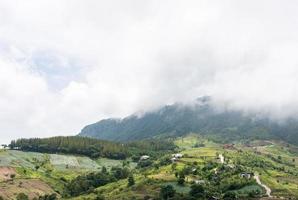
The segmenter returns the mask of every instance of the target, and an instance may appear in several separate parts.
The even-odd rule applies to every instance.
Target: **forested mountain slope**
[[[233,139],[247,138],[264,139],[282,139],[292,143],[298,144],[298,125],[297,120],[290,119],[283,123],[274,122],[266,118],[261,118],[254,115],[245,115],[241,112],[231,111],[219,112],[214,110],[212,106],[210,106],[208,98],[200,98],[196,105],[188,106],[179,104],[175,104],[163,107],[156,111],[146,113],[141,116],[132,115],[122,119],[106,119],[84,127],[79,135],[115,141],[127,141],[143,139],[158,136],[173,136],[183,135],[191,132],[203,134],[223,142]]]

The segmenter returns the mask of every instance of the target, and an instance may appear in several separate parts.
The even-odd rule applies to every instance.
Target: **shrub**
[[[174,196],[176,192],[173,187],[172,185],[165,185],[167,186],[163,186],[161,189],[160,194],[161,198],[166,200],[171,198],[174,197]]]
[[[185,179],[180,177],[180,179],[179,177],[177,183],[180,185],[184,185],[185,181]]]
[[[133,175],[131,174],[128,178],[128,187],[132,186],[136,183],[135,182]]]
[[[237,199],[236,193],[234,192],[228,191],[230,192],[226,192],[223,197],[223,199],[228,200],[232,200]]]
[[[18,200],[29,200],[28,196],[27,195],[23,193],[19,193],[16,198]]]
[[[205,191],[202,185],[194,184],[191,186],[191,189],[189,193],[189,195],[193,197],[200,198],[204,197],[205,193]]]

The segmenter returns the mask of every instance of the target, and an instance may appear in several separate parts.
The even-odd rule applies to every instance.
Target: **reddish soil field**
[[[11,176],[15,176],[16,174],[16,172],[14,168],[10,167],[0,167],[0,181],[6,181],[11,179]]]
[[[33,199],[34,197],[38,198],[40,195],[49,194],[55,193],[51,187],[38,179],[14,179],[16,180],[11,180],[4,182],[0,183],[0,196],[1,196],[5,199],[15,199],[18,194],[20,193],[24,193],[29,196],[29,199]]]

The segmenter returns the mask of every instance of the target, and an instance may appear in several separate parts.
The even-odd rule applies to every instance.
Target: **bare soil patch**
[[[16,172],[14,168],[10,167],[0,167],[0,181],[4,181],[11,180],[15,175],[16,177]]]
[[[15,199],[16,197],[19,193],[23,193],[29,196],[29,199],[33,199],[34,197],[38,198],[40,195],[51,194],[56,192],[47,184],[38,179],[14,179],[16,180],[12,180],[0,183],[0,196],[1,196],[5,199]]]

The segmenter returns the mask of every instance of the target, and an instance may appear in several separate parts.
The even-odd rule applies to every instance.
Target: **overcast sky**
[[[249,112],[263,112],[274,118],[284,118],[297,115],[298,109],[298,1],[254,0],[183,1],[113,0],[102,1],[98,0],[0,0],[0,126],[1,142],[20,137],[44,137],[54,135],[66,135],[78,133],[83,126],[106,117],[121,117],[135,112],[149,110],[178,101],[187,103],[202,95],[211,95],[217,105]]]

